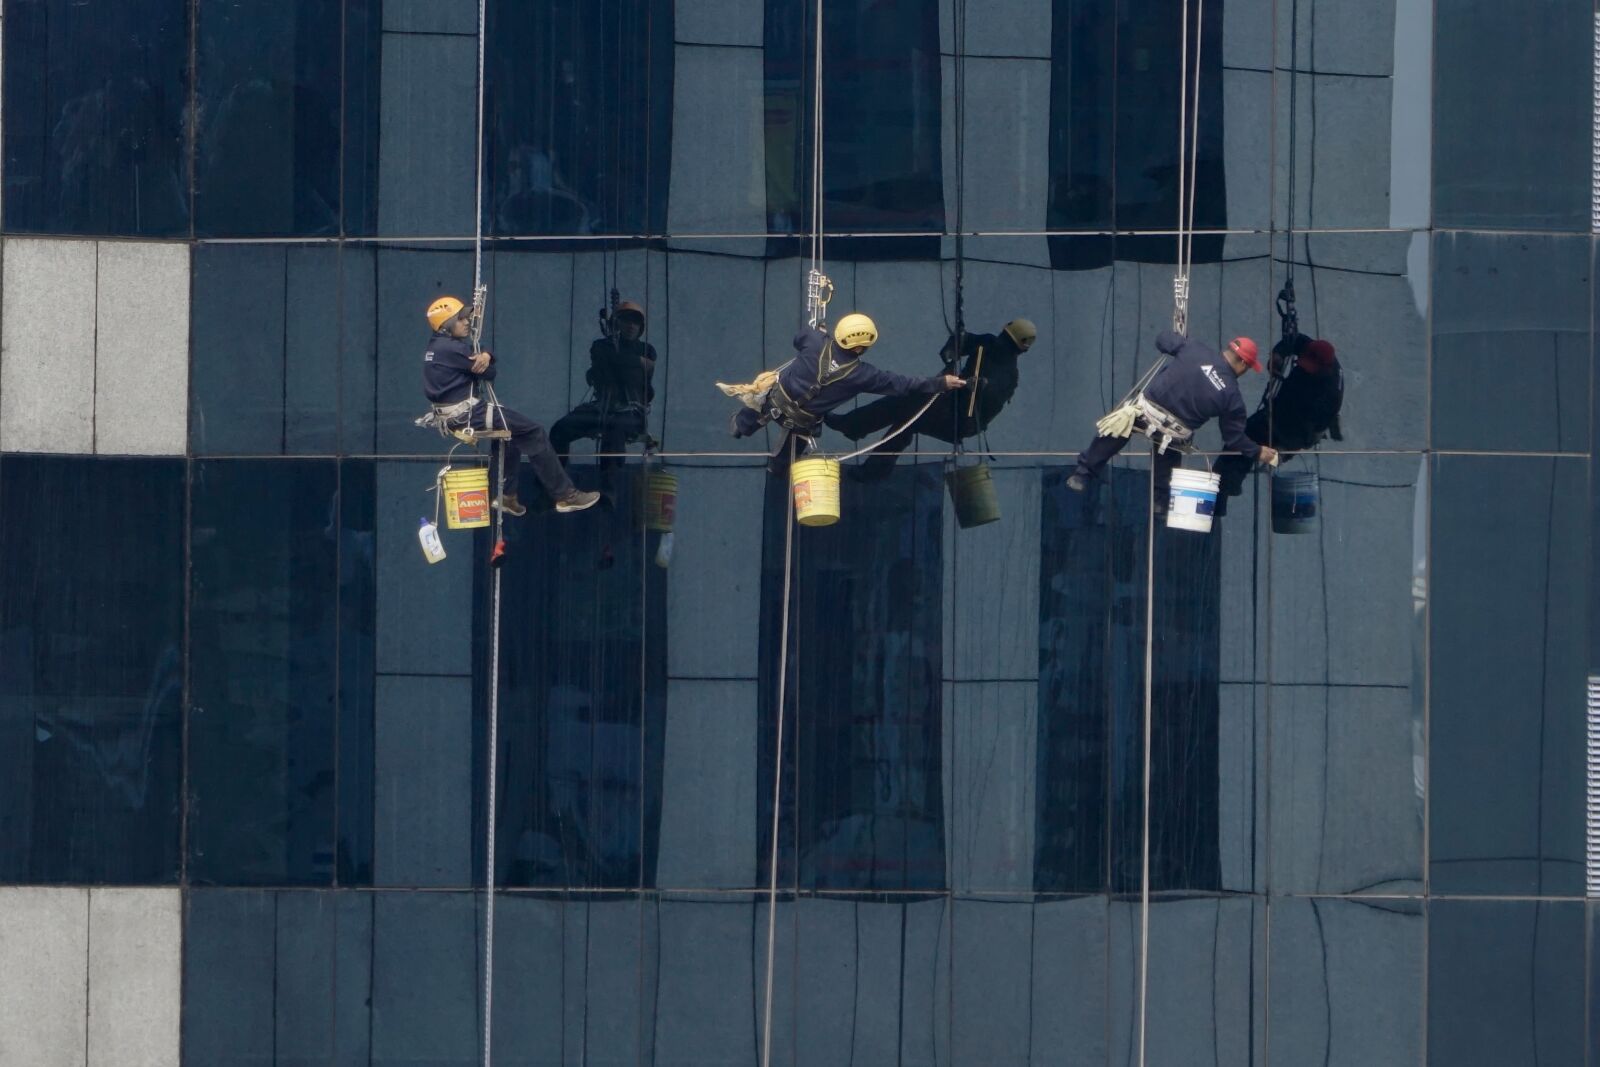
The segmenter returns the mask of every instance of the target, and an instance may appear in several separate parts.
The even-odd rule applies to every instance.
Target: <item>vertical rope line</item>
[[[775,953],[776,905],[781,799],[782,765],[785,719],[785,703],[788,655],[794,524],[794,494],[786,488],[784,562],[778,667],[774,776],[769,867],[767,940],[761,1065],[770,1067]],[[789,441],[790,470],[795,460],[796,440],[791,434]]]
[[[492,1067],[492,1044],[494,935],[496,865],[495,861],[497,781],[499,664],[502,578],[497,567],[491,579],[491,620],[488,713],[485,878],[483,1053],[484,1067]],[[481,300],[483,280],[483,221],[486,0],[478,0],[474,250],[474,300]],[[498,455],[496,486],[496,500],[504,500],[506,450],[504,441],[497,441],[494,448]],[[494,526],[495,546],[499,544],[503,531],[503,510],[497,508]]]
[[[1155,484],[1158,455],[1153,441],[1151,447],[1152,464],[1148,490],[1146,561],[1146,606],[1144,662],[1143,739],[1143,805],[1142,812],[1139,977],[1138,1065],[1146,1065],[1150,891],[1150,809],[1152,785],[1153,663]]]
[[[1185,242],[1183,237],[1186,221],[1184,194],[1187,139],[1188,81],[1188,21],[1189,7],[1188,0],[1184,0],[1181,18],[1179,146],[1178,159],[1178,213],[1176,258],[1177,272],[1180,279],[1186,276],[1184,265]]]
[[[1183,272],[1187,279],[1192,265],[1196,199],[1198,149],[1198,131],[1200,88],[1203,48],[1203,18],[1204,0],[1196,0],[1195,48],[1193,80],[1193,90],[1189,100],[1190,110],[1189,120],[1191,124],[1189,144],[1187,229],[1184,239],[1186,246],[1184,253]],[[1180,187],[1180,198],[1184,191]]]
[[[812,218],[812,227],[810,253],[812,270],[821,271],[823,259],[823,203],[824,199],[823,184],[824,165],[823,154],[823,116],[824,96],[822,76],[823,22],[822,0],[816,0],[813,75],[814,81],[813,104]]]
[[[482,285],[483,193],[484,180],[485,74],[486,0],[478,0],[476,135],[475,186],[474,290]]]

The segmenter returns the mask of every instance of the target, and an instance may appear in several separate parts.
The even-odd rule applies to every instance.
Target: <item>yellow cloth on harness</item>
[[[726,395],[740,400],[742,404],[750,409],[760,411],[764,404],[766,396],[778,379],[778,370],[768,370],[762,372],[748,383],[731,383],[715,382],[716,386]]]
[[[1115,409],[1097,421],[1096,425],[1098,434],[1106,437],[1125,438],[1130,436],[1134,429],[1139,410],[1136,404],[1130,402]]]

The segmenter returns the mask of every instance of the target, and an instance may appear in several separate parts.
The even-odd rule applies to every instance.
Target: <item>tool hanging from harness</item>
[[[1096,422],[1096,429],[1101,436],[1125,438],[1138,431],[1150,439],[1157,454],[1165,453],[1170,447],[1185,452],[1193,451],[1190,445],[1193,431],[1176,416],[1153,402],[1142,391]]]

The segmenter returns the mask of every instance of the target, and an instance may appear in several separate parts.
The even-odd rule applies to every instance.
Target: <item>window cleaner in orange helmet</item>
[[[1067,482],[1069,488],[1080,492],[1128,442],[1134,429],[1149,433],[1152,417],[1159,417],[1166,426],[1163,436],[1180,446],[1213,417],[1218,419],[1225,449],[1268,464],[1276,463],[1277,452],[1250,439],[1245,431],[1246,409],[1236,379],[1248,370],[1261,371],[1255,341],[1241,336],[1229,342],[1221,355],[1202,343],[1168,329],[1156,338],[1156,348],[1173,359],[1163,365],[1140,396],[1102,419],[1097,425],[1098,435],[1079,457],[1077,465]],[[1169,447],[1159,450],[1154,474],[1157,509],[1164,510],[1172,472],[1182,459],[1180,450]]]
[[[775,371],[766,372],[754,382],[737,385],[717,383],[725,394],[739,398],[744,406],[732,416],[730,429],[734,437],[751,436],[771,421],[788,430],[773,457],[786,462],[790,436],[812,437],[821,430],[825,415],[862,393],[892,396],[930,395],[963,387],[966,381],[951,374],[915,378],[880,369],[859,358],[879,338],[876,326],[867,315],[853,312],[842,317],[830,335],[826,322],[814,327],[803,325],[793,340],[796,356]]]
[[[471,309],[454,296],[442,296],[429,305],[426,316],[433,333],[423,359],[423,386],[436,417],[448,425],[485,429],[489,408],[476,391],[477,381],[493,381],[496,371],[493,356],[487,351],[475,352],[471,337]],[[520,457],[526,452],[535,472],[558,512],[581,511],[598,502],[599,493],[579,491],[567,476],[551,448],[543,427],[508,407],[498,407],[495,415],[513,435],[505,443],[504,495],[493,502],[508,515],[519,516],[527,513],[518,496]]]

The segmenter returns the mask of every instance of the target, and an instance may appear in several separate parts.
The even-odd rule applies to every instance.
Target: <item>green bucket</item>
[[[998,521],[1000,517],[998,498],[988,466],[981,462],[973,466],[957,467],[946,473],[946,480],[955,509],[959,528],[968,529]]]

